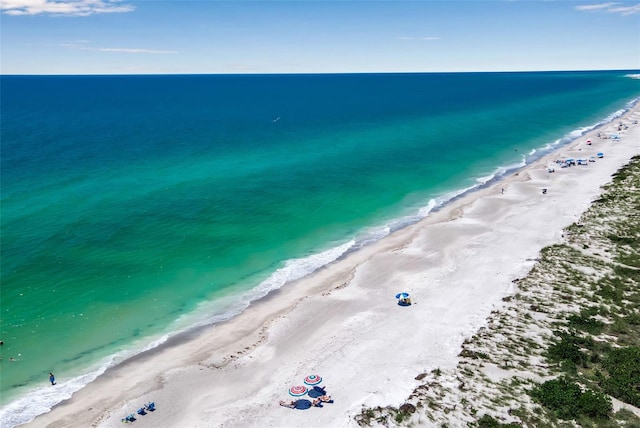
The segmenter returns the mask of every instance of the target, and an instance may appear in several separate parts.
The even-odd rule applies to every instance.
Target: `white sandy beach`
[[[500,306],[502,297],[514,292],[512,281],[527,274],[541,248],[562,240],[562,229],[577,220],[619,168],[640,152],[640,119],[639,106],[611,124],[593,131],[502,181],[458,199],[417,224],[400,231],[268,296],[234,319],[201,332],[193,339],[173,342],[108,371],[68,400],[30,423],[29,427],[122,427],[121,419],[147,402],[155,401],[157,411],[137,418],[135,427],[357,427],[354,417],[365,406],[400,406],[418,384],[414,377],[437,368],[446,369],[456,366],[463,341],[484,325],[491,311]],[[287,390],[311,374],[319,374],[335,403],[300,411],[279,406],[279,400],[291,400]],[[547,165],[556,159],[594,157],[600,151],[605,157],[585,165],[547,171]],[[414,305],[400,308],[393,297],[401,291],[410,292]],[[596,133],[620,134],[620,140],[597,138]],[[629,129],[617,130],[619,122],[627,124]]]

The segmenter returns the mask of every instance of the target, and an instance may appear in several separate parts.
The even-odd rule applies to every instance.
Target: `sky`
[[[432,72],[640,69],[640,1],[542,0],[415,0],[409,1],[331,0],[255,1],[169,0],[0,0],[0,74],[174,74]]]

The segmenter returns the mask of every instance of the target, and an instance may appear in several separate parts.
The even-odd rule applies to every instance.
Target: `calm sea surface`
[[[250,302],[277,288],[421,218],[462,191],[468,191],[532,161],[598,125],[615,119],[640,97],[640,80],[629,77],[639,71],[608,72],[305,75],[71,76],[1,76],[1,274],[0,421],[5,427],[28,421],[88,383],[107,368],[143,350],[158,345],[177,332],[227,319],[247,308]],[[48,372],[55,372],[59,385],[49,386]]]

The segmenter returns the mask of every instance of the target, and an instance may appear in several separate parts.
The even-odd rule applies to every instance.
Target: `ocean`
[[[457,196],[493,182],[626,112],[640,97],[639,71],[601,71],[593,72],[263,75],[11,76],[1,76],[1,270],[0,423],[12,427],[44,413],[114,365],[166,341],[171,336],[231,318],[265,295],[428,215]],[[49,371],[56,375],[57,386],[49,385]]]

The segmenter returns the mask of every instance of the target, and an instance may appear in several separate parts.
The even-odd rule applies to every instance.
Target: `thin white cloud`
[[[89,46],[90,41],[86,40],[78,40],[74,41],[61,43],[58,46],[65,48],[76,49],[88,51],[120,53],[135,54],[175,54],[179,53],[178,51],[166,50],[159,50],[139,48],[101,48]]]
[[[4,14],[11,15],[32,15],[47,14],[61,16],[86,16],[103,13],[115,13],[130,12],[134,10],[134,6],[122,2],[122,0],[0,0],[0,9]]]
[[[92,49],[102,52],[114,52],[121,53],[142,54],[176,54],[179,52],[175,51],[153,50],[148,49],[126,48],[100,48],[96,49]]]
[[[89,41],[85,40],[77,40],[75,41],[74,41],[62,43],[59,45],[63,47],[76,48],[81,48],[89,43]]]
[[[640,13],[640,2],[639,4],[628,6],[612,7],[612,8],[608,10],[608,12],[621,14],[625,16]]]
[[[584,5],[580,5],[575,7],[576,10],[581,11],[598,11],[607,13],[611,13],[620,14],[624,16],[640,13],[640,3],[633,5],[628,6],[626,5],[621,5],[621,3],[613,2],[609,2],[605,3],[594,4]]]
[[[440,40],[440,37],[413,37],[401,36],[396,38],[399,40],[423,40],[427,41]]]
[[[587,11],[598,10],[607,9],[614,5],[616,3],[600,3],[602,4],[582,5],[576,6],[575,9],[581,11]]]

